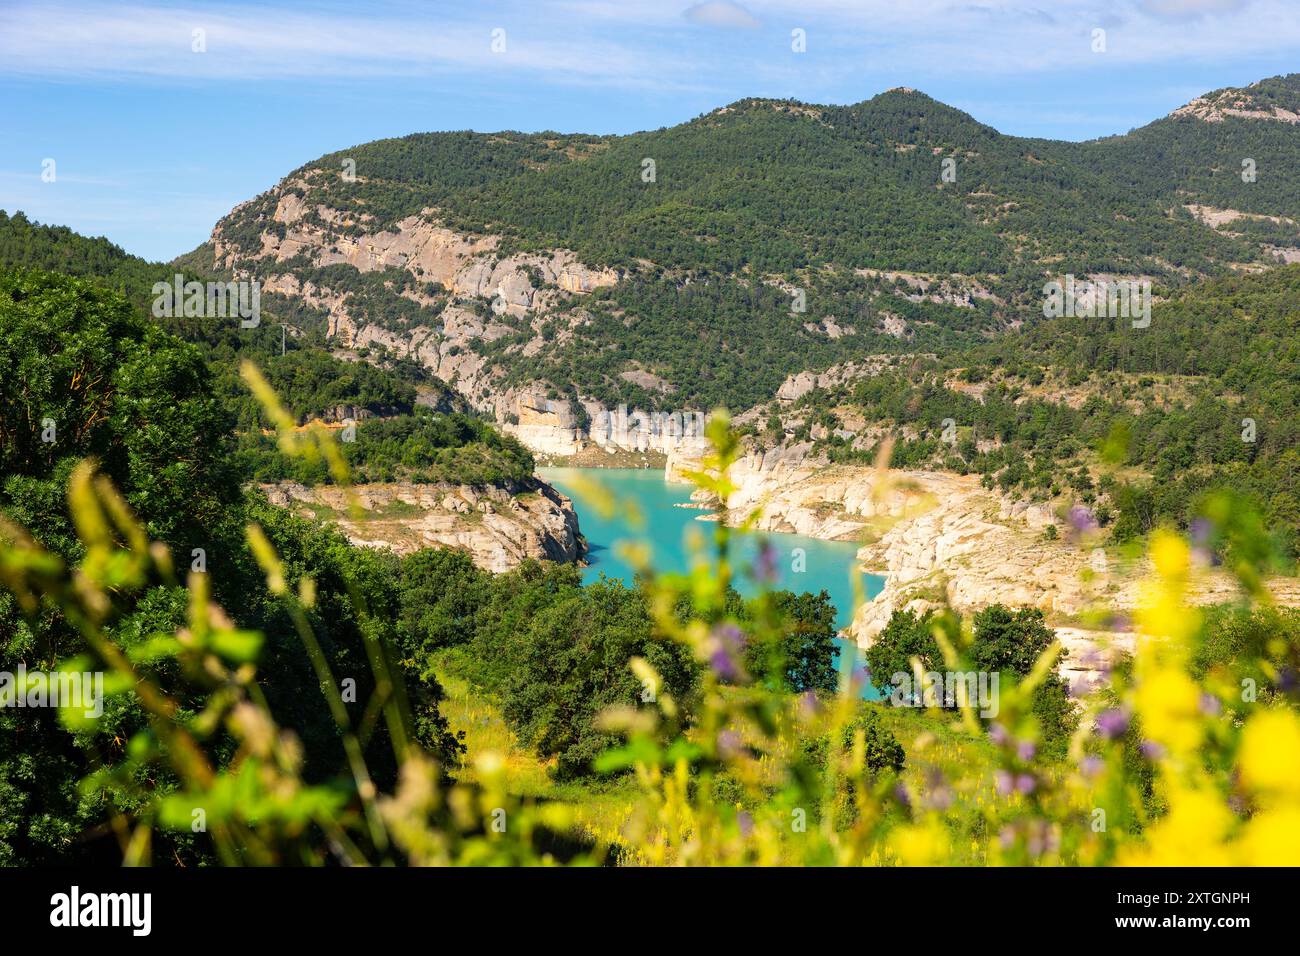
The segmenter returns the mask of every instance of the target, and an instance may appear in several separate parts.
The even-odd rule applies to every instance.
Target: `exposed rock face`
[[[255,271],[265,291],[295,298],[328,312],[328,336],[343,348],[381,347],[396,356],[413,358],[459,392],[477,410],[491,415],[499,425],[536,453],[568,457],[590,447],[639,452],[702,451],[702,416],[645,414],[583,401],[581,414],[566,401],[542,398],[535,385],[505,386],[505,370],[475,347],[526,331],[533,337],[516,350],[529,357],[542,348],[544,324],[561,342],[589,317],[579,305],[582,296],[621,278],[615,270],[589,268],[565,248],[539,253],[498,254],[499,237],[462,235],[440,224],[433,209],[398,221],[391,229],[366,232],[366,215],[357,218],[322,204],[309,205],[311,178],[289,178],[273,188],[274,210],[260,235],[260,249],[252,255],[224,233],[225,219],[212,234],[216,265],[238,272]],[[345,263],[360,271],[401,270],[420,280],[416,290],[393,287],[393,293],[429,309],[429,321],[409,325],[373,323],[354,311],[346,290],[320,286],[311,276],[293,271],[304,256],[314,269]],[[645,368],[629,368],[619,374],[627,380],[662,393],[671,389]],[[450,294],[450,299],[431,297],[424,288],[432,282]],[[238,221],[239,208],[227,220]]]
[[[1197,119],[1205,122],[1219,123],[1230,117],[1245,119],[1273,121],[1291,124],[1300,124],[1300,114],[1259,97],[1253,92],[1251,87],[1237,89],[1225,89],[1201,96],[1174,111],[1171,116]]]
[[[777,390],[776,397],[779,402],[790,403],[815,390],[833,388],[863,378],[873,377],[880,374],[882,370],[899,361],[899,355],[870,355],[861,361],[846,362],[834,365],[821,372],[803,371],[789,375]],[[933,358],[932,354],[926,353],[915,357],[922,358]]]
[[[1092,689],[1120,653],[1133,651],[1137,635],[1124,630],[1100,631],[1076,626],[1077,615],[1092,610],[1129,614],[1138,604],[1138,581],[1150,570],[1144,565],[1119,567],[1101,551],[1043,539],[1042,530],[1056,520],[1048,508],[1009,499],[982,488],[974,476],[904,471],[881,473],[866,467],[826,465],[808,458],[806,444],[750,455],[734,464],[731,477],[739,489],[728,502],[727,519],[735,524],[761,505],[760,529],[790,531],[821,538],[865,541],[857,556],[866,570],[885,576],[883,592],[859,609],[848,633],[861,647],[869,647],[897,609],[922,612],[945,605],[968,614],[993,604],[1041,608],[1067,651],[1057,668],[1077,694]],[[1236,593],[1234,581],[1222,573],[1201,573],[1190,597],[1201,604],[1230,601]],[[1300,606],[1300,581],[1279,578],[1269,584],[1279,603]],[[671,455],[665,477],[679,480],[683,468],[699,468],[698,462]]]
[[[624,405],[612,410],[596,404],[588,404],[585,409],[589,418],[588,438],[599,447],[658,452],[669,454],[703,454],[709,445],[704,436],[706,416],[701,412],[647,412],[637,409],[628,410]]]
[[[619,272],[586,266],[568,249],[502,255],[498,236],[462,234],[444,226],[431,208],[400,220],[387,229],[374,228],[370,214],[353,215],[312,200],[317,170],[298,173],[273,187],[261,218],[258,248],[250,250],[244,236],[253,203],[266,204],[265,196],[241,205],[218,224],[211,237],[215,266],[241,275],[256,274],[264,291],[294,298],[328,313],[327,334],[343,348],[382,347],[397,357],[411,357],[460,392],[474,408],[493,415],[507,429],[523,390],[503,386],[505,370],[475,347],[523,332],[532,339],[509,348],[531,356],[542,346],[544,325],[563,342],[587,317],[580,304],[586,294],[619,281]],[[374,322],[367,311],[350,302],[348,288],[331,286],[317,275],[319,268],[346,263],[363,273],[392,270],[408,273],[416,282],[387,283],[392,294],[423,308],[427,321]],[[537,428],[524,434],[542,438],[538,450],[556,438]],[[435,296],[429,285],[440,287],[444,294]]]
[[[346,262],[362,272],[386,269],[403,269],[425,281],[435,282],[455,294],[501,299],[503,307],[521,314],[533,307],[536,290],[534,280],[573,293],[584,293],[618,281],[613,270],[593,270],[581,264],[569,250],[557,250],[544,254],[518,254],[502,257],[494,252],[500,241],[496,236],[468,236],[446,228],[437,221],[432,210],[397,221],[392,229],[356,235],[353,230],[361,224],[340,211],[318,204],[310,209],[301,194],[312,185],[305,179],[287,179],[272,190],[279,197],[271,220],[284,228],[281,236],[279,230],[263,232],[261,251],[253,258],[281,263],[305,254],[317,268]],[[212,238],[217,263],[230,270],[245,264],[237,247],[224,239],[219,225]]]
[[[532,451],[549,455],[573,455],[582,448],[583,432],[566,402],[557,402],[536,396],[525,394],[516,399],[518,423],[510,429],[519,440]]]
[[[906,299],[917,302],[927,301],[965,308],[975,308],[975,300],[1002,301],[979,280],[973,277],[954,274],[938,276],[902,271],[883,270],[866,268],[855,270],[859,275],[881,279],[894,285]]]
[[[1083,696],[1103,685],[1105,672],[1116,665],[1124,654],[1131,655],[1136,649],[1136,634],[1129,632],[1097,631],[1064,626],[1055,628],[1055,634],[1064,651],[1057,671],[1066,682],[1072,696]]]
[[[740,489],[729,502],[729,520],[737,522],[759,505],[764,509],[757,525],[761,530],[795,533],[831,540],[855,540],[861,536],[870,508],[870,486],[861,481],[861,468],[828,466],[806,458],[812,444],[805,443],[761,452],[752,452],[732,466],[731,479]],[[677,453],[669,455],[665,471],[668,481],[683,481],[682,470],[698,470],[701,466],[696,456]]]
[[[334,522],[354,545],[388,548],[403,555],[428,547],[448,547],[468,551],[477,566],[496,573],[509,570],[528,557],[567,563],[582,559],[586,548],[571,501],[547,483],[535,481],[515,494],[498,486],[479,489],[465,486],[401,483],[358,485],[353,489],[361,511],[351,514],[346,491],[333,486],[309,487],[295,483],[261,485],[271,503]]]
[[[704,435],[704,414],[694,412],[649,412],[621,407],[612,410],[593,402],[583,402],[583,408],[588,424],[583,427],[567,401],[550,400],[530,393],[521,393],[516,399],[517,423],[505,427],[534,452],[549,455],[572,456],[593,445],[602,449],[673,454],[702,454],[708,445]]]
[[[885,591],[859,613],[852,626],[853,636],[866,647],[899,608],[921,611],[944,603],[964,612],[999,603],[1013,607],[1037,607],[1050,617],[1071,617],[1103,597],[1111,585],[1108,573],[1098,571],[1090,584],[1084,585],[1082,570],[1089,565],[1091,555],[1065,543],[1043,541],[1038,531],[1052,520],[1040,509],[1020,507],[981,488],[974,477],[901,471],[875,507],[888,520],[877,525],[882,534],[858,553],[867,568],[886,576]]]
[[[1289,217],[1249,213],[1234,209],[1220,209],[1205,205],[1187,204],[1185,208],[1205,224],[1228,235],[1241,236],[1241,222],[1248,224],[1265,222],[1289,227],[1294,231],[1300,231],[1300,223]],[[1262,245],[1263,250],[1284,265],[1300,262],[1300,247],[1281,247],[1266,243]],[[1262,271],[1267,266],[1256,264],[1235,264],[1234,267],[1245,271]]]

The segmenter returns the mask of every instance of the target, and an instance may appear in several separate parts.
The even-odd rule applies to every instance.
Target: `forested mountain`
[[[327,172],[309,198],[356,215],[373,215],[371,230],[433,207],[450,226],[474,233],[501,233],[530,248],[571,247],[586,263],[628,268],[645,259],[664,269],[787,274],[811,265],[1004,275],[1024,266],[1076,272],[1210,270],[1226,261],[1254,258],[1255,250],[1207,231],[1167,202],[1175,197],[1279,214],[1297,210],[1295,189],[1277,174],[1297,158],[1297,138],[1287,125],[1235,117],[1212,124],[1191,116],[1166,119],[1136,133],[1095,144],[1067,144],[1007,136],[916,91],[892,90],[853,106],[818,106],[789,101],[745,99],[676,127],[626,136],[581,139],[550,134],[426,134],[376,142],[323,157],[301,172]],[[1274,172],[1262,188],[1250,190],[1237,174],[1246,155]],[[359,183],[333,175],[346,160],[355,161]],[[953,159],[951,182],[942,177],[947,159]],[[1296,79],[1271,82],[1293,92]]]
[[[768,404],[790,374],[892,353],[891,373],[804,396],[789,431],[763,432],[766,443],[818,436],[818,447],[837,460],[870,459],[875,439],[843,429],[843,403],[902,431],[895,462],[978,471],[990,482],[1042,499],[1075,493],[1130,536],[1165,518],[1185,519],[1198,490],[1225,478],[1260,498],[1272,523],[1290,528],[1298,517],[1290,453],[1298,436],[1285,411],[1295,404],[1293,268],[1272,268],[1300,253],[1300,193],[1286,174],[1300,159],[1299,74],[1208,94],[1140,130],[1081,144],[1009,137],[914,90],[893,90],[848,107],[749,98],[674,127],[625,136],[453,133],[416,135],[352,147],[312,162],[219,222],[211,242],[168,267],[145,264],[108,243],[0,218],[0,258],[100,277],[145,304],[147,285],[175,270],[262,279],[270,307],[293,332],[282,357],[273,319],[258,330],[184,329],[185,319],[162,321],[208,350],[221,392],[247,437],[241,462],[258,475],[285,475],[233,371],[236,357],[254,351],[291,409],[302,418],[353,405],[379,415],[411,415],[418,389],[441,388],[437,375],[502,423],[512,421],[513,396],[536,389],[571,402],[743,410]],[[1150,277],[1159,301],[1152,326],[1135,330],[1126,318],[1043,318],[1043,282],[1064,275]],[[441,441],[474,428],[397,424],[350,451],[376,450],[385,475],[395,442],[432,462]],[[1103,447],[1152,481],[1100,488],[1093,468]],[[479,436],[491,455],[487,475],[518,477],[531,466],[523,455]],[[939,424],[950,417],[966,430],[957,447],[938,440]],[[371,357],[374,364],[338,362],[324,345]]]
[[[1121,541],[1145,534],[1164,521],[1188,527],[1208,490],[1225,487],[1254,501],[1284,555],[1300,556],[1300,427],[1293,412],[1300,400],[1300,265],[1288,265],[1256,274],[1233,275],[1207,281],[1155,306],[1149,327],[1135,329],[1127,318],[1056,318],[971,348],[805,394],[784,417],[797,422],[795,440],[806,439],[818,428],[817,448],[835,460],[873,462],[878,442],[844,432],[844,420],[855,417],[907,436],[894,450],[894,464],[981,473],[986,483],[1042,500],[1068,499],[1088,507]],[[1127,469],[1127,480],[1102,472],[1104,462]],[[942,435],[947,420],[956,428],[951,442]]]
[[[366,800],[397,791],[399,766],[426,760],[430,787],[446,784],[464,754],[463,732],[452,732],[432,655],[471,647],[476,681],[502,696],[510,724],[567,779],[592,776],[593,760],[620,740],[595,721],[604,708],[636,700],[644,691],[628,660],[649,661],[685,709],[697,694],[701,668],[688,649],[654,630],[647,599],[616,580],[584,589],[576,565],[530,561],[500,577],[478,569],[465,551],[425,548],[404,560],[388,549],[354,546],[335,529],[270,503],[247,479],[327,480],[325,473],[284,473],[273,441],[222,384],[236,358],[253,359],[293,409],[312,409],[343,398],[401,412],[358,424],[357,439],[342,450],[358,479],[518,485],[535,494],[532,456],[480,418],[414,407],[415,389],[391,370],[342,361],[308,344],[278,355],[249,328],[229,338],[211,328],[220,318],[172,325],[147,314],[138,294],[163,267],[127,256],[111,244],[5,217],[0,274],[0,671],[5,677],[0,715],[0,865],[153,862],[177,865],[355,862],[356,843],[333,838],[362,817]],[[753,672],[762,678],[771,647],[815,661],[815,666],[773,668],[769,680],[779,693],[834,689],[834,609],[827,596],[779,592],[748,605],[733,589],[726,594],[733,614],[767,628],[751,647]],[[96,714],[29,690],[26,675],[92,667],[104,678],[105,657],[117,670]],[[541,846],[550,863],[592,842],[580,834],[571,847]],[[159,830],[141,845],[117,840],[140,824]],[[789,630],[777,632],[769,599],[790,616]],[[376,839],[367,852],[408,852]],[[212,795],[195,796],[195,780]]]
[[[1200,204],[1268,216],[1286,216],[1292,220],[1282,234],[1293,245],[1300,234],[1294,217],[1300,209],[1300,186],[1294,178],[1297,125],[1300,120],[1300,73],[1263,80],[1246,88],[1219,90],[1202,96],[1166,117],[1130,133],[1067,147],[1103,176],[1143,200]]]
[[[415,135],[359,145],[324,156],[233,211],[187,262],[255,276],[306,309],[301,324],[344,341],[381,343],[395,354],[415,355],[479,406],[506,421],[514,392],[531,387],[589,402],[744,409],[769,398],[787,375],[871,353],[951,352],[1041,317],[1044,281],[1064,275],[1150,278],[1157,294],[1237,268],[1272,265],[1300,249],[1300,192],[1284,171],[1300,165],[1300,73],[1208,95],[1161,120],[1122,136],[1076,144],[1008,136],[916,91],[897,88],[848,107],[748,98],[670,128],[620,136],[460,132]]]
[[[323,469],[294,470],[281,460],[273,439],[261,433],[271,424],[240,378],[239,362],[250,359],[260,368],[288,410],[297,420],[359,418],[358,440],[346,449],[359,478],[370,474],[475,484],[525,480],[533,473],[532,457],[516,442],[469,416],[463,399],[416,362],[385,357],[372,363],[335,357],[320,330],[295,327],[292,336],[282,331],[276,313],[266,310],[256,328],[241,328],[238,322],[175,315],[149,316],[150,323],[195,346],[209,370],[211,392],[219,401],[225,417],[222,428],[237,431],[239,449],[233,460],[247,478],[295,477],[312,482],[328,480]],[[123,294],[138,313],[151,312],[154,282],[171,283],[179,266],[150,262],[130,255],[103,238],[86,238],[66,228],[33,224],[20,212],[11,217],[0,210],[0,269],[32,269],[74,276]],[[212,275],[185,269],[186,279],[204,281]]]
[[[252,864],[471,863],[1035,863],[1294,862],[1298,747],[1296,617],[1268,608],[1262,578],[1300,555],[1300,273],[1296,192],[1277,172],[1297,168],[1297,76],[1214,94],[1127,136],[1076,144],[1008,137],[914,91],[896,90],[846,108],[747,99],[677,127],[627,136],[425,134],[343,150],[300,169],[220,222],[210,242],[168,265],[136,259],[106,241],[0,214],[0,674],[93,667],[113,680],[96,718],[70,707],[0,707],[0,865],[101,861]],[[979,473],[978,505],[916,546],[936,561],[890,613],[863,671],[840,664],[831,595],[775,590],[785,559],[765,540],[749,565],[724,519],[686,570],[587,583],[574,563],[526,561],[498,575],[463,551],[417,545],[409,555],[354,545],[323,521],[273,506],[253,482],[337,480],[303,445],[338,453],[362,481],[506,486],[517,508],[541,489],[529,450],[498,427],[529,389],[585,405],[622,400],[672,408],[727,405],[746,414],[709,423],[714,453],[692,478],[702,499],[727,498],[735,473],[778,445],[780,466],[812,463],[892,525],[865,473],[820,465],[874,462],[892,445],[892,466]],[[984,599],[967,625],[945,581],[973,555],[947,547],[1028,499],[1050,503],[1089,550],[1150,540],[1153,570],[1139,606],[1114,603],[1098,650],[1131,626],[1152,637],[1136,662],[1107,655],[1095,706],[1076,715],[1056,663],[1058,627],[1086,623],[1083,604],[1012,608]],[[1067,273],[1153,279],[1159,296],[1147,324],[1125,316],[1044,318],[1043,281]],[[861,683],[940,668],[992,677],[997,708],[889,706],[857,700]],[[152,313],[154,282],[258,280],[265,297],[260,324]],[[1259,607],[1198,612],[1184,602],[1194,562],[1224,563]],[[1063,549],[1018,531],[981,556],[1034,574]],[[315,418],[360,418],[355,442],[299,441]],[[481,527],[507,517],[477,493],[443,509]],[[1206,842],[1186,837],[1199,818],[1218,821]]]

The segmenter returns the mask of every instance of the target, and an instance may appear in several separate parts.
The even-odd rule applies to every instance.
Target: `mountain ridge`
[[[866,353],[949,350],[1036,321],[1044,282],[1062,274],[1154,282],[1157,291],[1300,255],[1300,193],[1275,171],[1300,164],[1300,128],[1232,116],[1216,123],[1171,115],[1121,137],[1079,144],[1009,136],[920,92],[894,88],[847,107],[748,97],[671,127],[619,136],[560,133],[418,133],[335,151],[300,167],[220,220],[210,242],[185,259],[202,267],[255,277],[303,309],[297,319],[348,347],[363,343],[412,358],[447,380],[480,409],[508,424],[525,391],[568,402],[578,416],[619,403],[746,409],[767,399],[792,371],[823,369]],[[1300,97],[1300,74],[1263,81],[1254,95],[1285,105]],[[1255,183],[1237,176],[1244,143],[1261,172]]]

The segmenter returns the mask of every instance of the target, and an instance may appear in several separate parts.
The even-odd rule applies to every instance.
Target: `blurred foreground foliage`
[[[571,804],[515,797],[500,754],[471,752],[472,783],[452,778],[458,748],[419,728],[429,714],[410,692],[422,685],[379,620],[422,614],[423,603],[368,609],[358,618],[370,675],[356,708],[317,633],[321,582],[292,570],[281,539],[252,519],[245,533],[267,591],[292,624],[341,741],[341,773],[308,774],[303,745],[257,668],[267,664],[265,639],[213,600],[207,575],[195,572],[181,588],[169,549],[150,538],[112,482],[85,460],[69,473],[67,496],[78,547],[71,558],[46,549],[14,521],[4,520],[0,578],[27,619],[58,613],[83,641],[81,652],[59,659],[61,668],[107,671],[108,713],[128,701],[146,720],[77,785],[84,800],[98,803],[129,864],[158,862],[155,845],[180,833],[193,856],[229,864],[649,864],[712,865],[1155,864],[1290,864],[1300,860],[1300,723],[1296,710],[1300,623],[1275,607],[1249,559],[1235,562],[1243,604],[1206,613],[1191,605],[1188,592],[1202,562],[1182,537],[1160,530],[1150,539],[1151,572],[1135,622],[1141,635],[1136,652],[1084,706],[1061,760],[1051,756],[1039,690],[1052,684],[1057,648],[1031,617],[991,612],[972,626],[942,614],[903,653],[953,671],[1005,666],[1016,678],[1003,687],[996,719],[983,719],[972,705],[951,711],[943,733],[978,744],[990,755],[996,785],[992,795],[973,765],[935,759],[942,742],[928,730],[911,744],[924,784],[908,783],[889,708],[859,700],[859,679],[845,661],[834,693],[812,687],[801,694],[753,669],[788,646],[790,601],[762,595],[739,610],[733,596],[732,529],[718,522],[688,574],[659,574],[642,561],[639,593],[652,623],[645,631],[612,594],[592,599],[605,618],[542,623],[554,641],[503,653],[533,655],[533,667],[558,666],[583,627],[624,629],[638,705],[592,701],[596,727],[614,746],[572,753],[601,772],[631,775],[633,808],[609,833],[578,826]],[[266,383],[250,365],[244,376],[278,422],[283,452],[325,462],[344,483],[347,470],[328,434],[295,431]],[[726,476],[739,448],[724,414],[708,425],[715,452],[693,481],[725,502],[733,490]],[[146,586],[159,583],[177,606],[129,639],[116,626],[117,610]],[[65,706],[58,713],[69,735],[91,733],[96,719]],[[419,626],[430,633],[455,629],[457,608],[440,606]],[[1216,526],[1233,535],[1254,525],[1224,511]],[[532,707],[537,741],[560,725]],[[366,566],[345,586],[365,592]]]

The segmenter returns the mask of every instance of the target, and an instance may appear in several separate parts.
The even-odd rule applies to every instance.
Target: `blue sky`
[[[744,96],[790,96],[810,102],[857,102],[896,85],[918,88],[1008,133],[1084,140],[1141,126],[1208,90],[1300,70],[1300,0],[709,0],[530,0],[523,2],[142,2],[0,0],[0,208],[110,239],[137,255],[166,260],[204,242],[217,219],[300,165],[326,152],[385,136],[445,129],[623,132],[672,125]],[[806,52],[792,50],[793,30],[805,31]],[[55,181],[42,181],[42,163],[55,160]],[[1105,30],[1105,52],[1094,52],[1094,30]]]

